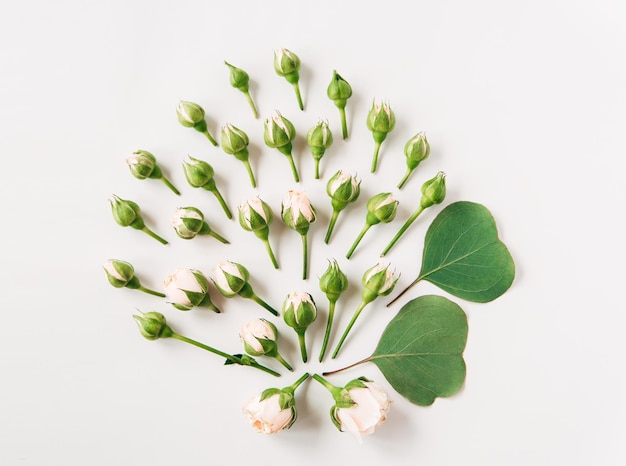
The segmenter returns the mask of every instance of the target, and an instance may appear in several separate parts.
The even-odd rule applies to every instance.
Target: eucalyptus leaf
[[[450,294],[469,301],[485,303],[496,299],[509,289],[515,276],[515,266],[511,255],[506,246],[499,238],[495,220],[487,208],[480,204],[464,201],[460,201],[449,205],[438,214],[428,229],[425,239],[421,270],[418,277],[389,304],[392,303],[420,280],[427,280]]]
[[[373,354],[362,362],[374,362],[396,391],[413,403],[424,406],[431,405],[437,397],[450,397],[462,387],[465,378],[466,368],[462,354],[466,344],[468,329],[466,314],[458,305],[441,296],[426,295],[406,303],[385,329]]]

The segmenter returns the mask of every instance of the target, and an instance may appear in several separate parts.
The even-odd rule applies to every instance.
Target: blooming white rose
[[[240,330],[239,336],[244,344],[250,346],[245,350],[252,349],[248,354],[255,353],[251,355],[261,355],[266,353],[266,350],[260,340],[266,340],[274,342],[277,338],[277,334],[276,327],[265,319],[253,319],[246,323]]]
[[[341,431],[348,431],[355,435],[360,442],[362,442],[362,436],[372,434],[376,427],[380,426],[385,420],[390,407],[391,401],[385,391],[379,386],[373,382],[367,381],[362,381],[364,387],[358,386],[348,389],[348,393],[354,404],[347,408],[337,408],[334,413],[335,418],[339,423]]]
[[[173,274],[167,277],[163,284],[168,300],[177,308],[183,310],[188,310],[195,306],[199,305],[206,297],[208,290],[208,281],[204,275],[200,271],[192,269],[177,269]]]
[[[282,410],[280,400],[282,391],[278,390],[273,394],[265,399],[261,399],[263,394],[258,395],[249,400],[244,406],[242,411],[248,418],[253,428],[259,433],[274,434],[284,429],[291,427],[296,417],[296,410],[293,402],[287,403],[286,407]]]

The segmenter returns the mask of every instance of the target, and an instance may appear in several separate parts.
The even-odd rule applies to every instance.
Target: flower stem
[[[217,188],[216,188],[210,191],[216,196],[216,197],[222,208],[229,219],[233,219],[232,214],[229,208],[221,194]]]
[[[348,334],[362,311],[368,303],[364,300],[362,300],[359,306],[355,312],[352,318],[344,332],[340,340],[331,357],[332,359],[336,358],[336,357],[344,342]]]
[[[258,118],[258,112],[255,104],[249,92],[249,91],[244,92],[244,93],[251,108],[255,119]]]
[[[146,293],[152,295],[160,297],[165,297],[166,295],[164,294],[151,289],[146,288],[141,285],[139,285],[139,286],[137,289]]]
[[[381,255],[381,257],[385,256],[398,240],[424,210],[424,209],[421,205],[409,218],[394,237],[392,240],[384,250]]]
[[[293,85],[296,95],[298,103],[300,110],[304,110],[304,108],[300,90],[299,83],[298,82],[294,82]]]
[[[354,367],[361,364],[368,362],[371,360],[371,356],[366,358],[365,358],[357,362],[337,370],[324,372],[321,374],[325,376],[329,375],[332,375],[343,371]]]
[[[299,182],[300,181],[299,176],[292,154],[288,154],[286,155],[289,161],[293,177],[294,177],[295,182]]]
[[[346,118],[345,108],[339,108],[342,130],[342,136],[344,140],[348,138],[348,132]]]
[[[333,393],[339,388],[330,383],[318,374],[313,374],[313,379],[317,381],[321,384],[328,390],[332,393]]]
[[[373,173],[376,171],[379,153],[380,148],[381,146],[381,142],[375,142],[374,156],[373,157],[371,168],[371,173]]]
[[[293,394],[298,387],[311,376],[310,375],[307,371],[307,373],[303,374],[298,380],[291,385],[287,387],[284,388],[283,391],[287,391]]]
[[[276,259],[268,239],[264,239],[263,242],[272,262],[273,265],[275,269],[279,269],[279,266]]]
[[[308,245],[307,234],[302,234],[304,235],[301,235],[302,240],[303,252],[303,262],[302,275],[302,279],[305,280],[307,279],[308,271]]]
[[[366,224],[359,234],[355,241],[348,252],[346,256],[347,259],[350,259],[356,248],[360,242],[371,226],[372,225]]]
[[[221,356],[234,363],[242,365],[247,365],[243,363],[242,359],[237,356],[228,354],[209,346],[186,337],[173,332],[171,337],[190,344],[213,353],[217,355]],[[280,374],[270,369],[255,362],[251,362],[251,366],[275,376],[280,376]]]
[[[332,325],[334,317],[335,306],[336,302],[335,300],[329,300],[329,311],[327,323],[324,337],[322,346],[319,357],[319,362],[322,362],[325,355],[326,350],[328,342],[330,337]]]
[[[210,131],[206,130],[203,132],[209,140],[213,146],[217,146],[218,144],[216,140],[215,140],[209,132]]]
[[[275,355],[275,359],[276,359],[286,368],[290,371],[293,371],[293,369],[291,365],[279,354],[278,353]]]
[[[328,244],[331,236],[340,211],[335,209],[334,209],[331,217],[326,235],[324,242]]]
[[[165,185],[177,195],[181,195],[179,191],[166,177],[162,176],[161,179]]]
[[[301,352],[302,360],[306,363],[308,359],[305,340],[305,336],[304,332],[302,333],[298,333],[298,336],[299,344]]]
[[[320,163],[320,159],[315,159],[314,163],[315,165],[315,172],[314,179],[320,179],[319,167]]]
[[[250,164],[248,160],[244,160],[243,162],[247,170],[250,182],[253,188],[257,187],[255,178]]]
[[[255,294],[252,295],[250,299],[251,299],[255,302],[260,305],[271,313],[276,316],[278,316],[278,311],[277,311],[259,297]]]
[[[409,178],[413,170],[409,168],[406,172],[404,176],[401,180],[399,184],[397,186],[398,189],[402,189],[402,188]]]
[[[158,241],[162,244],[168,244],[168,241],[164,239],[158,235],[148,228],[149,227],[144,226],[141,230],[146,233],[150,236]]]
[[[230,244],[228,240],[217,233],[213,230],[211,229],[208,234],[219,241],[224,244]]]

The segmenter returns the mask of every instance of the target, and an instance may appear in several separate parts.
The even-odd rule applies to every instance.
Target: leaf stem
[[[332,325],[333,321],[336,302],[335,300],[329,300],[329,311],[327,323],[324,337],[322,346],[319,357],[319,362],[322,362],[323,358],[324,358],[328,342],[330,337]]]
[[[424,207],[420,206],[408,219],[381,254],[381,257],[385,256],[389,251],[395,244],[399,239],[411,225],[424,210]]]
[[[368,303],[364,300],[362,300],[359,306],[355,312],[352,318],[344,332],[340,340],[331,357],[333,359],[335,359],[345,340],[348,334],[362,311]]]
[[[346,256],[347,259],[350,259],[356,248],[360,242],[371,226],[372,225],[366,224],[359,234],[355,241],[348,252]]]
[[[402,291],[393,299],[385,306],[387,307],[391,306],[394,302],[404,295],[407,291],[424,278],[421,275],[417,278]]]
[[[320,177],[319,169],[320,161],[321,159],[316,158],[314,161],[315,166],[314,179],[319,179]]]
[[[251,299],[255,302],[260,305],[271,313],[276,316],[278,316],[278,311],[277,311],[263,300],[255,294],[254,294],[249,298]]]
[[[371,356],[344,367],[343,368],[331,371],[323,372],[322,375],[326,376],[335,374],[352,368],[356,366],[370,361],[371,360]]]
[[[336,391],[338,387],[337,387],[326,380],[321,376],[317,374],[313,374],[313,379],[323,385],[326,389],[332,393]]]

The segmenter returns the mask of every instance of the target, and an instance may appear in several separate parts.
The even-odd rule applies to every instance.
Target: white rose
[[[341,431],[348,431],[355,435],[360,443],[362,440],[361,436],[372,434],[376,428],[384,422],[390,407],[391,401],[385,391],[379,386],[372,382],[363,382],[367,388],[357,387],[349,389],[349,395],[355,404],[348,408],[338,408],[336,411],[336,417],[341,426]]]
[[[248,277],[242,269],[246,270],[240,265],[227,260],[219,262],[214,268],[213,273],[214,283],[223,294],[233,296],[239,292],[241,288],[234,290],[231,286],[225,274],[233,276],[237,278],[241,281],[241,287],[247,281]]]
[[[277,393],[261,401],[261,395],[258,395],[246,403],[243,409],[243,413],[247,416],[253,428],[259,433],[274,434],[292,425],[295,419],[295,410],[293,406],[288,407],[285,409],[281,409],[279,403],[280,394]]]
[[[308,222],[312,222],[315,220],[316,216],[315,212],[306,193],[294,190],[289,190],[283,202],[283,211],[291,210],[291,214],[294,221],[297,221],[300,213]]]
[[[163,284],[169,302],[182,306],[190,308],[194,306],[185,292],[206,293],[207,289],[199,281],[194,274],[200,274],[201,272],[191,269],[177,269],[174,274],[167,277]]]
[[[258,339],[275,341],[277,339],[275,327],[266,320],[264,319],[253,319],[245,324],[240,330],[239,336],[243,342],[247,344],[256,352],[261,354],[265,352],[263,346]]]

